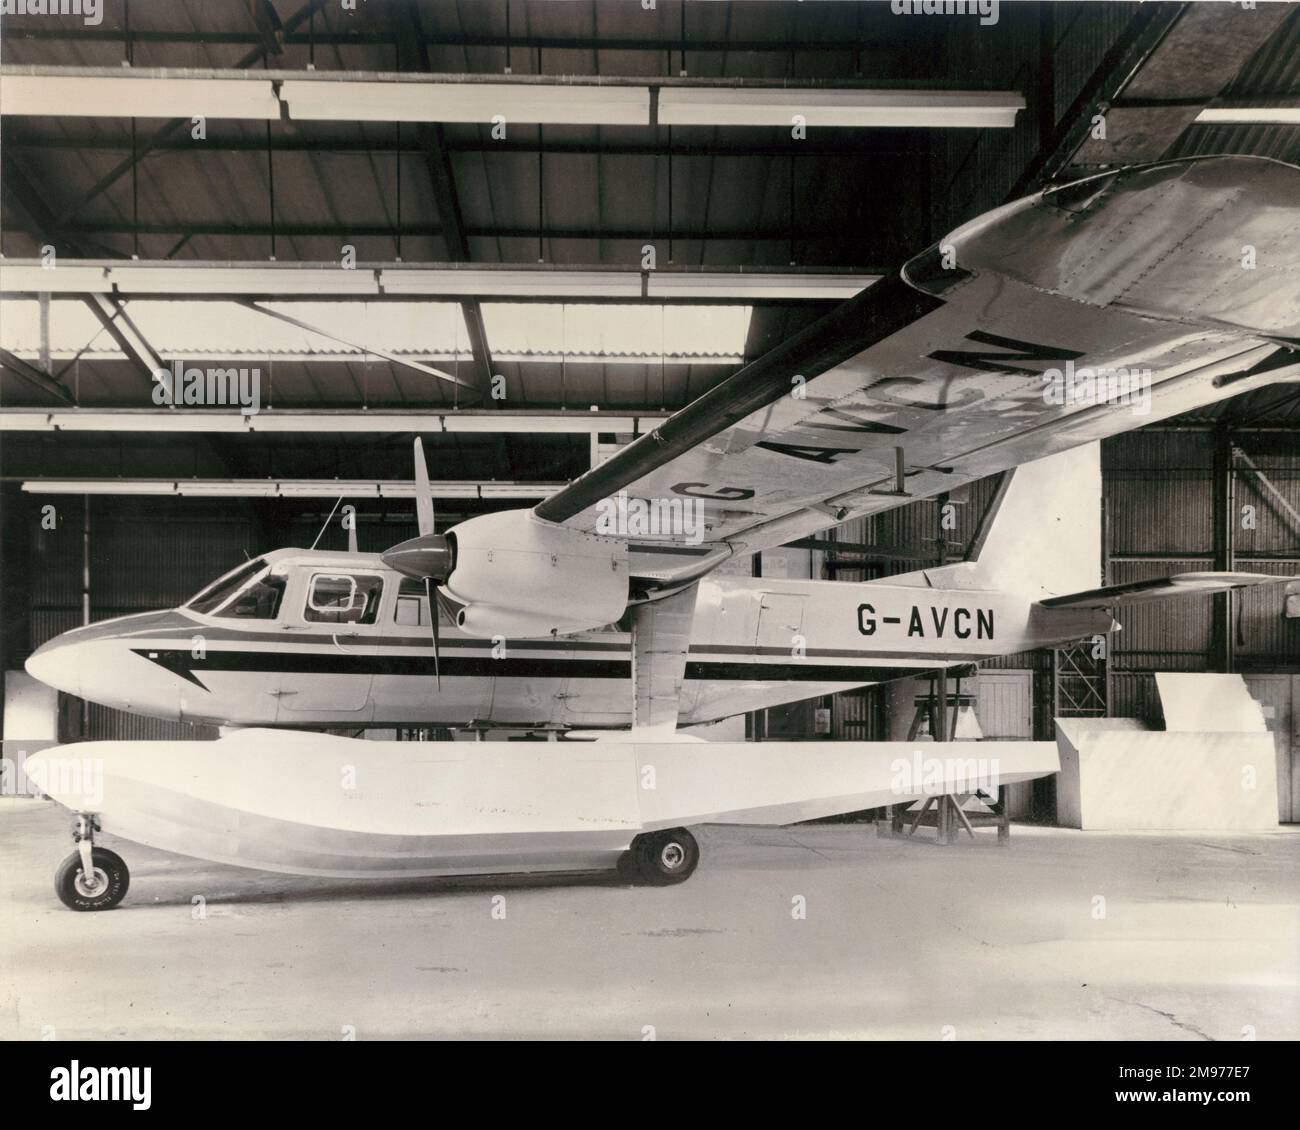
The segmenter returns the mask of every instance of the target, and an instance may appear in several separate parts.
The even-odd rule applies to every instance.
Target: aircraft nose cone
[[[25,664],[26,671],[34,678],[58,690],[74,695],[80,695],[79,647],[57,637],[42,645],[30,655]]]

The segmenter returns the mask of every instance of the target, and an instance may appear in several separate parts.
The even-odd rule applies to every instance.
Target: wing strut
[[[673,731],[676,727],[694,616],[698,583],[694,583],[668,597],[635,606],[632,611],[632,640],[633,730],[651,728]]]

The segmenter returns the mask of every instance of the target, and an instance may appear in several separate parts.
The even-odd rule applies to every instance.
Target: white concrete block
[[[1062,769],[1058,781],[1058,821],[1062,826],[1093,830],[1265,830],[1277,827],[1276,767],[1272,739],[1267,733],[1205,733],[1149,731],[1133,720],[1060,719],[1057,724]]]

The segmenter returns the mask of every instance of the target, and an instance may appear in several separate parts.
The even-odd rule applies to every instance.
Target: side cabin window
[[[399,626],[410,627],[429,627],[428,604],[424,586],[421,582],[410,579],[403,579],[400,584],[393,621]],[[439,623],[445,625],[450,625],[452,621],[440,604],[439,609]]]
[[[375,624],[384,582],[378,575],[320,573],[313,576],[308,592],[304,618],[309,623],[334,623]]]

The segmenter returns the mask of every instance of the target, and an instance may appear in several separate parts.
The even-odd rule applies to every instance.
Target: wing
[[[1216,156],[1124,169],[1040,193],[981,216],[727,380],[535,508],[541,519],[610,534],[620,504],[642,520],[631,528],[633,574],[672,577],[705,570],[724,556],[770,547],[1072,447],[1173,416],[1300,371],[1300,168],[1260,158]]]

